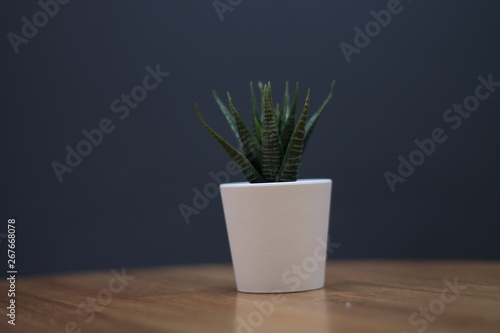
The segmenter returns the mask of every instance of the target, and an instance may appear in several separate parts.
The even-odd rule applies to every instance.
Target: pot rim
[[[260,183],[238,182],[220,184],[220,188],[241,187],[274,187],[289,186],[298,185],[313,184],[317,184],[332,183],[332,179],[326,178],[308,178],[304,179],[298,179],[297,181],[283,182],[268,182]]]

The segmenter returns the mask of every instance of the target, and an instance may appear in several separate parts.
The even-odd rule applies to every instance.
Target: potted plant
[[[274,106],[270,82],[264,85],[258,84],[260,92],[260,108],[255,95],[253,84],[249,83],[253,118],[253,130],[247,126],[236,109],[229,93],[227,93],[229,109],[213,91],[214,98],[235,135],[241,150],[236,149],[214,131],[205,121],[196,105],[196,112],[203,125],[241,169],[248,182],[220,184],[222,199],[237,287],[238,291],[259,293],[300,291],[323,288],[324,280],[332,179],[297,179],[303,152],[318,119],[324,111],[333,95],[334,81],[327,97],[318,110],[308,120],[310,93],[308,89],[303,109],[297,121],[295,116],[298,96],[298,83],[291,102],[287,82],[282,105]]]

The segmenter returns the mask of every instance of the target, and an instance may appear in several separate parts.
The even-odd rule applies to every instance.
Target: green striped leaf
[[[298,82],[296,85],[293,102],[287,113],[284,126],[280,136],[282,144],[283,151],[286,151],[288,145],[292,134],[294,130],[295,126],[295,112],[297,104],[298,96],[298,87],[299,89]]]
[[[315,126],[318,119],[326,108],[333,96],[335,81],[333,81],[331,85],[329,93],[327,97],[318,110],[314,113],[306,124],[304,142],[304,147],[306,146],[310,136]]]
[[[262,129],[261,125],[257,119],[255,118],[253,118],[254,126],[256,137],[260,145],[262,144]]]
[[[282,106],[280,112],[280,124],[279,129],[280,133],[282,133],[284,129],[287,117],[287,115],[289,112],[290,104],[289,106],[290,101],[289,92],[289,85],[287,80],[285,84],[285,89]]]
[[[260,154],[261,148],[260,144],[254,134],[247,126],[242,119],[234,106],[233,102],[229,93],[229,91],[227,94],[229,106],[231,110],[236,123],[239,134],[241,140],[243,152],[247,158],[260,173],[261,168],[260,161]]]
[[[228,143],[221,137],[205,122],[197,105],[194,105],[198,116],[203,125],[207,130],[215,139],[241,169],[243,174],[250,183],[254,183],[265,182],[264,178],[259,173],[248,159],[236,149]]]
[[[236,123],[236,121],[233,116],[231,112],[229,111],[225,105],[220,99],[217,94],[215,90],[213,90],[212,93],[215,100],[220,109],[224,115],[232,131],[236,137],[240,145],[242,145],[242,142],[240,138]]]
[[[304,144],[305,130],[310,98],[310,90],[308,90],[305,103],[304,108],[291,137],[280,168],[279,173],[275,180],[276,181],[296,181],[298,176],[298,171],[302,158],[304,150]]]
[[[264,88],[264,109],[262,123],[262,176],[266,181],[271,182],[275,179],[279,171],[279,170],[283,156],[283,152],[273,112],[270,86],[266,85]]]
[[[276,105],[274,109],[275,120],[278,133],[280,132],[281,124],[281,111],[278,103],[276,103]]]
[[[253,83],[254,82],[250,82],[250,93],[251,99],[252,111],[254,122],[256,119],[260,126],[261,123],[261,118],[260,111],[258,107],[255,95]],[[257,131],[256,127],[255,130],[256,131]]]
[[[258,86],[260,94],[261,104],[260,117],[260,121],[259,121],[262,125],[262,121],[264,110],[265,101],[264,86],[262,83],[263,82],[258,82]]]

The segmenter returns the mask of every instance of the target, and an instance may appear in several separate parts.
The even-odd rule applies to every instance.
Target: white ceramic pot
[[[237,287],[238,291],[260,293],[305,291],[324,287],[324,281],[329,219],[331,188],[333,182],[329,179],[305,179],[292,182],[258,183],[251,184],[247,182],[224,184],[220,185],[222,199]]]

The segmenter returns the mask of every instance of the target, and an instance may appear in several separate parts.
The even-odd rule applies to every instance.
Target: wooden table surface
[[[48,333],[113,332],[194,332],[207,333],[242,332],[246,333],[271,332],[309,332],[313,333],[330,332],[348,333],[353,332],[409,333],[438,332],[461,333],[500,332],[500,262],[400,261],[328,261],[325,286],[322,290],[274,295],[241,293],[236,291],[233,272],[231,265],[200,265],[123,270],[79,273],[23,278],[16,280],[16,326],[7,324],[6,307],[7,281],[0,282],[1,300],[0,332],[44,332]]]

